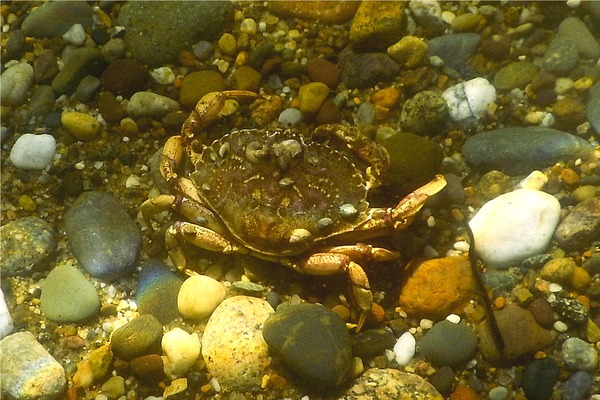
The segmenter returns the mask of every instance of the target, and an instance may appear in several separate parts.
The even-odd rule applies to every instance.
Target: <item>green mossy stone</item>
[[[163,327],[160,321],[154,316],[150,314],[144,314],[117,329],[111,336],[111,343],[114,353],[120,358],[124,360],[129,361],[137,357],[155,352],[159,352],[160,348],[160,343],[163,333]]]

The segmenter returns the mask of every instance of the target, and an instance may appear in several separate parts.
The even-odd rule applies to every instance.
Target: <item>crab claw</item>
[[[394,228],[398,229],[400,226],[410,224],[416,215],[430,197],[440,192],[447,184],[443,175],[437,174],[432,180],[408,195],[403,199],[400,202],[396,207],[391,210],[393,220],[395,221]]]

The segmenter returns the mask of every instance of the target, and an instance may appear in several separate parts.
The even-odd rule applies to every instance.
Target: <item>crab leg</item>
[[[446,185],[446,181],[442,174],[438,174],[429,182],[408,195],[400,201],[398,205],[391,210],[391,215],[394,222],[394,228],[398,229],[411,223],[415,216],[424,205],[428,198],[440,192]]]

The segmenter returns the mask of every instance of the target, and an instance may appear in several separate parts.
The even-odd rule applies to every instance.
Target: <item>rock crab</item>
[[[141,207],[142,215],[150,228],[153,216],[161,211],[174,210],[189,221],[177,221],[166,230],[165,241],[170,259],[178,269],[186,270],[187,262],[181,243],[185,241],[206,250],[224,253],[248,253],[259,258],[280,263],[303,273],[314,275],[329,275],[347,270],[352,286],[353,296],[362,312],[359,322],[359,328],[373,304],[368,278],[360,264],[366,262],[384,262],[399,257],[399,253],[363,243],[366,239],[384,236],[408,226],[428,198],[442,189],[446,183],[442,175],[438,176],[400,201],[396,206],[388,208],[370,208],[366,200],[368,190],[376,185],[389,160],[386,150],[353,128],[338,124],[319,126],[310,138],[291,129],[268,132],[256,129],[239,130],[223,136],[209,145],[202,144],[196,135],[215,121],[228,99],[240,101],[258,99],[254,92],[232,90],[210,93],[202,98],[183,125],[180,134],[169,138],[161,154],[160,169],[173,194],[161,194],[144,202]],[[182,166],[188,162],[192,165],[188,174]],[[358,167],[359,163],[366,165],[363,172]]]

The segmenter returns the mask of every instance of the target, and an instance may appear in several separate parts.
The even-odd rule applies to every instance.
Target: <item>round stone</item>
[[[55,154],[56,150],[56,140],[52,135],[46,134],[36,134],[26,133],[19,137],[12,148],[9,156],[12,163],[18,168],[25,170],[40,170],[44,169],[50,165]]]
[[[445,320],[435,324],[423,337],[419,343],[419,352],[428,360],[437,365],[444,365],[454,367],[463,364],[474,356],[477,346],[477,337],[473,331],[464,323],[455,323]]]
[[[299,108],[302,113],[312,113],[317,111],[323,103],[329,94],[329,87],[325,84],[321,82],[313,82],[304,85],[300,87],[299,92],[299,101],[300,103]]]
[[[561,352],[564,363],[570,368],[577,370],[594,371],[598,365],[598,353],[594,346],[577,337],[572,337],[565,340],[562,345]]]
[[[153,314],[162,324],[166,324],[176,318],[180,317],[177,305],[177,295],[182,285],[182,280],[163,263],[155,259],[148,259],[143,265],[138,278],[138,282],[136,292],[136,300],[138,305],[138,309],[141,314]]]
[[[208,317],[224,299],[226,294],[225,287],[218,281],[210,277],[203,275],[193,275],[184,281],[179,291],[177,302],[179,311],[184,318],[196,319]]]
[[[341,400],[358,400],[365,399],[382,400],[386,399],[405,400],[443,400],[444,398],[435,388],[434,386],[421,376],[389,368],[385,369],[372,368],[364,372],[356,381],[353,386],[346,390],[342,396],[338,397]]]
[[[34,80],[34,69],[29,63],[20,63],[7,68],[0,77],[1,95],[1,101],[3,105],[10,106],[18,106],[26,101],[29,90],[33,84]]]
[[[102,132],[102,126],[98,120],[93,116],[89,114],[74,111],[70,111],[61,116],[61,123],[73,136],[80,140],[85,141],[94,139]]]
[[[551,358],[545,358],[543,359],[534,361],[526,367],[523,373],[522,383],[521,385],[527,398],[536,399],[550,399],[553,391],[553,387],[559,377],[560,369],[556,361]]]
[[[200,354],[200,341],[196,332],[191,334],[177,327],[165,333],[162,339],[161,344],[165,358],[165,372],[171,380],[184,376],[196,361]]]
[[[158,351],[163,329],[159,320],[151,314],[145,314],[138,317],[117,329],[111,336],[111,343],[112,349],[117,357],[127,361],[131,360],[137,357]]]

